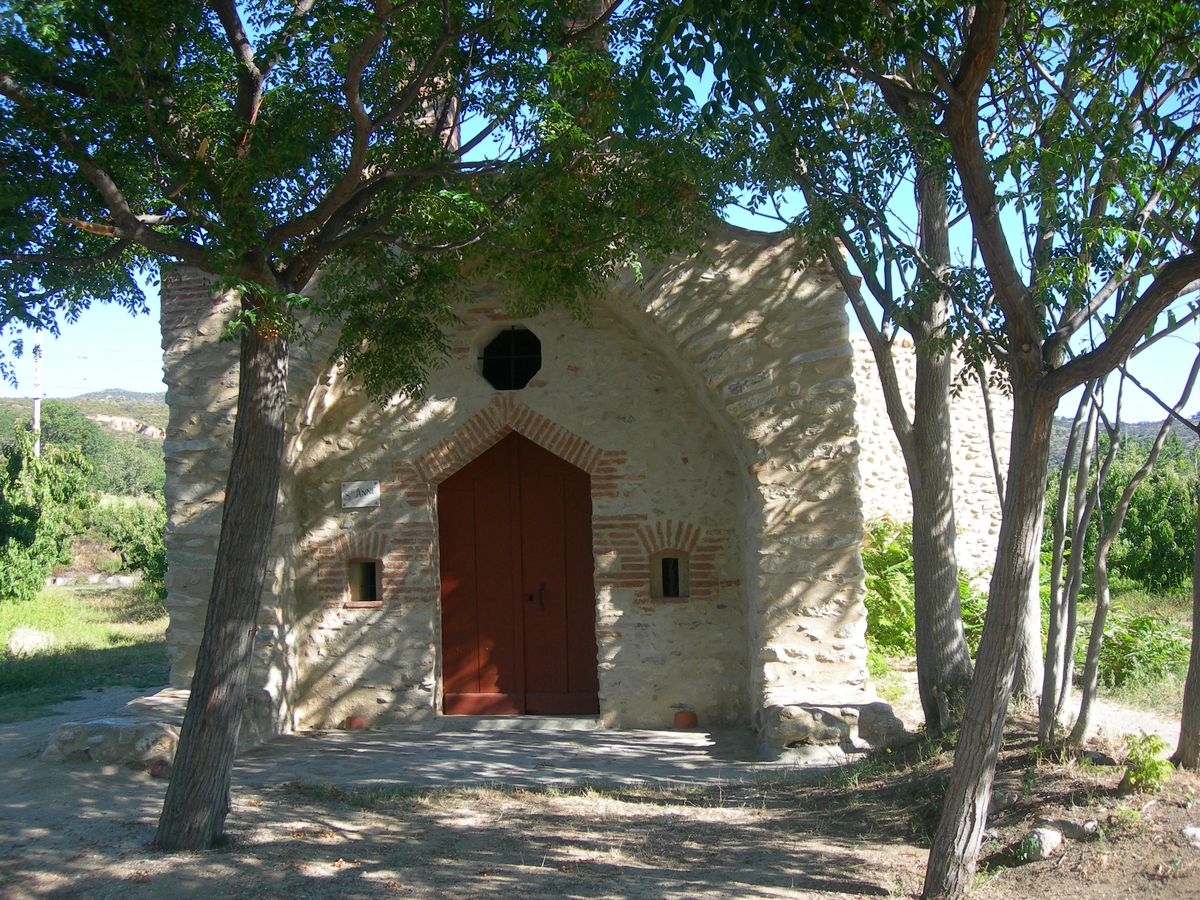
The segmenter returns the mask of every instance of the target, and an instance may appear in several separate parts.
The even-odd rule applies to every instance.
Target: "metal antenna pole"
[[[33,453],[35,458],[40,457],[41,447],[41,411],[42,389],[42,352],[41,329],[37,328],[35,332],[33,353],[34,357],[34,392],[32,412],[32,428],[34,436]]]

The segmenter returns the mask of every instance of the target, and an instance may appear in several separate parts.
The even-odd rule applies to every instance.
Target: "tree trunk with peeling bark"
[[[1014,700],[1032,705],[1038,704],[1044,676],[1042,636],[1042,616],[1040,584],[1040,558],[1027,587],[1019,633],[1018,655],[1014,676],[1012,692]],[[1039,521],[1043,520],[1043,511],[1039,511]]]
[[[931,278],[932,292],[911,328],[915,344],[914,416],[905,458],[912,499],[913,567],[918,685],[928,733],[939,736],[956,725],[972,669],[963,627],[956,550],[956,525],[954,509],[954,461],[952,451],[952,424],[950,406],[954,354],[946,333],[950,304],[944,290]],[[916,182],[921,250],[939,278],[950,266],[947,191],[944,173],[936,167],[919,164]]]
[[[912,499],[913,564],[918,686],[928,733],[940,735],[956,726],[972,669],[963,629],[957,567],[949,397],[952,363],[950,349],[919,340],[917,346],[915,402],[911,452],[905,456]]]
[[[246,332],[241,337],[238,398],[232,450],[214,577],[206,615],[206,621],[167,793],[155,839],[156,846],[166,850],[203,850],[220,842],[229,808],[231,773],[243,714],[267,559],[273,532],[284,445],[284,412],[286,403],[288,348],[285,339]]]
[[[1003,520],[999,537],[996,567],[989,592],[988,613],[976,661],[976,671],[968,695],[941,818],[930,853],[923,896],[929,898],[956,898],[965,896],[971,888],[978,849],[984,829],[1013,680],[1020,627],[1028,591],[1040,551],[1042,524],[1040,519],[1055,400],[1034,386],[1018,384],[1014,384],[1014,407],[1009,474]]]

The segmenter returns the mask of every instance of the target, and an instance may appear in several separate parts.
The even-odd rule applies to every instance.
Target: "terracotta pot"
[[[674,718],[674,728],[682,730],[696,728],[698,725],[698,716],[694,711],[686,710],[675,711]]]

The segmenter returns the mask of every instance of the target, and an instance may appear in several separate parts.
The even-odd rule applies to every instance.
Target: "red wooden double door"
[[[441,484],[438,491],[443,659],[443,712],[447,714],[597,714],[598,709],[590,487],[588,474],[514,432]]]

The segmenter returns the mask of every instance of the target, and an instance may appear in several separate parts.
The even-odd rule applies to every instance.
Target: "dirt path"
[[[65,706],[54,716],[0,727],[0,764],[8,773],[0,806],[0,893],[9,898],[55,894],[92,897],[217,897],[489,896],[501,892],[518,896],[656,897],[795,896],[881,896],[916,885],[926,852],[915,845],[878,845],[813,832],[809,837],[797,831],[795,813],[749,788],[730,786],[727,797],[695,786],[681,798],[649,790],[444,790],[415,795],[404,790],[367,810],[328,794],[261,777],[273,760],[271,749],[255,754],[251,762],[259,783],[238,786],[230,821],[231,846],[215,853],[165,856],[149,847],[166,783],[124,768],[40,763],[36,757],[51,730],[65,720],[116,713],[135,692],[106,690]],[[278,751],[279,761],[300,762],[292,741]],[[313,744],[315,753],[330,752],[328,744]]]
[[[254,754],[245,769],[262,775],[236,787],[228,848],[210,853],[165,856],[149,847],[166,782],[123,768],[41,763],[35,758],[52,729],[65,720],[116,713],[135,691],[108,689],[63,706],[51,717],[0,727],[0,764],[6,774],[0,799],[0,896],[16,898],[52,895],[90,897],[480,897],[506,894],[518,897],[834,897],[907,896],[919,889],[938,789],[948,758],[908,779],[854,769],[816,786],[775,771],[745,782],[664,790],[652,788],[513,790],[374,787],[328,788],[337,778],[306,778],[304,785],[288,784],[288,766],[311,773],[365,765],[359,757],[376,755],[369,744],[313,742],[307,763],[297,741]],[[1189,896],[1200,892],[1200,851],[1179,841],[1180,824],[1192,821],[1193,780],[1141,811],[1112,796],[1119,773],[1039,768],[1034,789],[1026,770],[1001,770],[1023,798],[999,820],[1015,840],[1049,804],[1064,815],[1114,815],[1105,844],[1072,845],[1062,860],[1009,870],[986,883],[981,896]],[[1149,726],[1147,713],[1106,710],[1105,727],[1117,736]]]

